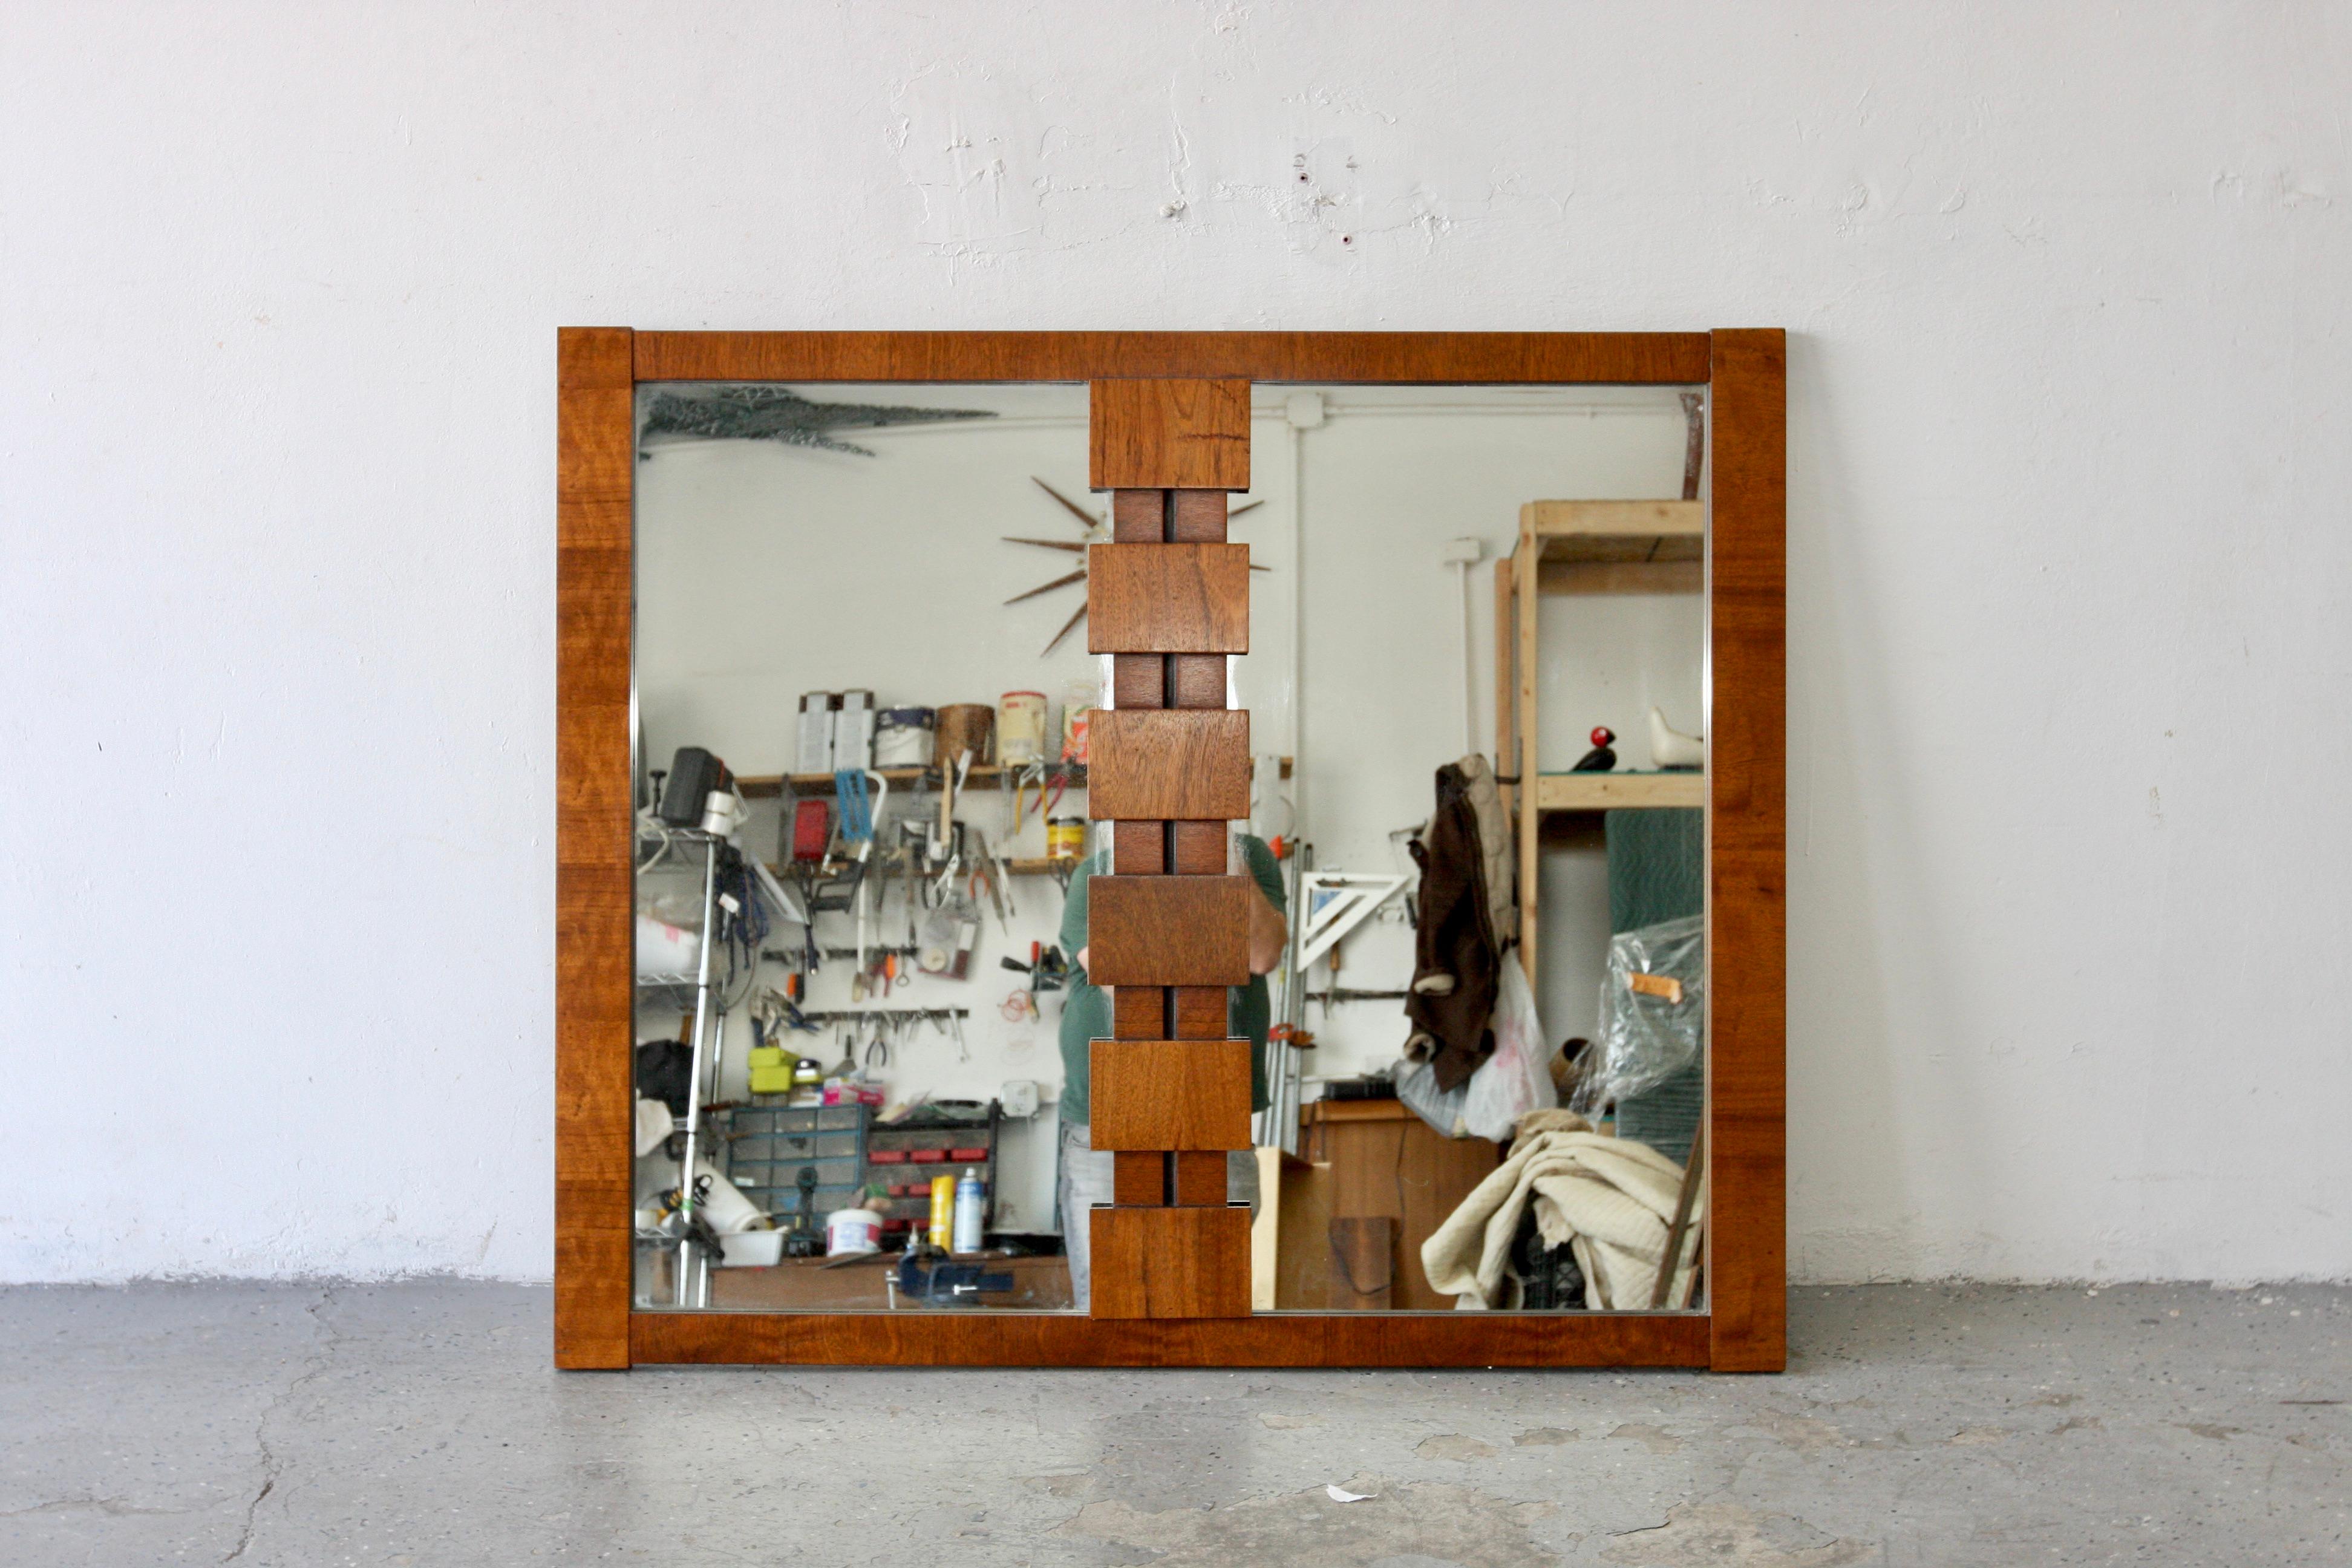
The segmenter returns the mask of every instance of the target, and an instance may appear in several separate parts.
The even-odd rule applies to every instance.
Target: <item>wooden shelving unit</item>
[[[1538,771],[1538,600],[1553,595],[1699,594],[1704,588],[1706,502],[1677,500],[1535,500],[1522,505],[1518,545],[1496,571],[1496,757],[1517,757],[1520,786],[1504,786],[1505,805],[1517,822],[1521,963],[1532,985],[1537,978],[1540,831],[1546,815],[1623,809],[1706,807],[1706,782],[1703,772],[1542,773]]]
[[[1538,813],[1704,806],[1706,795],[1704,775],[1692,770],[1673,772],[1556,773],[1538,774],[1534,805]]]

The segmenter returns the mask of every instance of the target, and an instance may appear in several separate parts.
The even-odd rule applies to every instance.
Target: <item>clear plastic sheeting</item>
[[[1601,988],[1599,1032],[1591,1050],[1592,1061],[1581,1075],[1570,1108],[1589,1117],[1613,1101],[1650,1090],[1698,1062],[1705,1033],[1706,987],[1703,916],[1692,915],[1619,933],[1612,939],[1606,976]]]

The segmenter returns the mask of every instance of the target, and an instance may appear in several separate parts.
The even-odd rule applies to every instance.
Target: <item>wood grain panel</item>
[[[1097,820],[1173,818],[1222,822],[1248,816],[1250,789],[1249,715],[1246,710],[1112,710],[1097,712],[1090,722],[1089,816]]]
[[[633,340],[636,380],[908,381],[911,382],[1086,381],[1130,376],[1203,377],[1365,384],[1664,384],[1705,383],[1710,374],[1709,337],[1706,332],[1010,332],[639,331]]]
[[[1168,658],[1152,653],[1116,654],[1112,658],[1112,707],[1116,710],[1155,710],[1168,707]]]
[[[1781,331],[1717,331],[1711,396],[1713,522],[1708,609],[1715,694],[1709,727],[1708,898],[1710,1005],[1707,1150],[1709,1183],[1706,1288],[1712,1323],[1711,1364],[1721,1371],[1778,1371],[1786,1361],[1785,1166],[1785,341]]]
[[[629,787],[630,504],[634,453],[631,334],[625,329],[565,329],[557,344],[557,721],[554,1359],[562,1368],[619,1368],[630,1364],[633,943]]]
[[[1097,490],[1142,487],[1246,490],[1250,485],[1249,384],[1245,379],[1129,378],[1095,380],[1090,385],[1090,487]]]
[[[1226,1151],[1176,1151],[1168,1156],[1172,1167],[1172,1204],[1177,1206],[1196,1207],[1226,1205],[1229,1198],[1229,1163]]]
[[[1421,1265],[1420,1247],[1499,1163],[1498,1146],[1486,1139],[1443,1137],[1399,1101],[1322,1101],[1303,1108],[1303,1152],[1307,1160],[1328,1170],[1331,1218],[1383,1217],[1393,1222],[1391,1254],[1380,1274],[1391,1278],[1391,1305],[1402,1310],[1444,1310],[1453,1300],[1432,1288]],[[1375,1272],[1359,1269],[1357,1282],[1370,1284]]]
[[[1091,1209],[1091,1314],[1097,1320],[1180,1318],[1245,1318],[1250,1315],[1249,1212],[1246,1207],[1183,1206]]]
[[[639,1312],[631,1321],[633,1356],[638,1364],[1234,1367],[1704,1367],[1708,1354],[1707,1320],[1696,1314],[1442,1312],[1344,1315],[1283,1313],[1202,1321],[1104,1320],[1076,1313],[983,1312],[876,1313],[821,1314]]]
[[[1216,821],[1176,821],[1168,824],[1169,838],[1167,870],[1170,874],[1190,876],[1225,875],[1232,869],[1229,852],[1230,836],[1226,823]]]
[[[1226,1037],[1231,1029],[1229,994],[1224,986],[1173,986],[1171,1036],[1180,1040],[1208,1040]]]
[[[1111,873],[1123,876],[1161,875],[1169,872],[1169,824],[1161,821],[1129,820],[1114,823],[1111,827],[1112,842]]]
[[[1182,543],[1097,544],[1088,550],[1088,647],[1095,653],[1246,654],[1249,641],[1249,551],[1247,545]]]
[[[1115,1151],[1113,1160],[1113,1202],[1119,1206],[1161,1206],[1167,1202],[1166,1156],[1161,1152]],[[1064,1224],[1084,1223],[1084,1215],[1076,1220],[1065,1215]]]
[[[1162,986],[1130,984],[1111,988],[1114,1037],[1125,1039],[1152,1039],[1168,1034],[1168,989]],[[1226,1032],[1222,1026],[1215,1032],[1221,1036]]]
[[[586,387],[598,389],[630,388],[636,378],[634,370],[635,335],[629,328],[561,328],[558,332],[558,390]]]
[[[1166,541],[1169,492],[1163,489],[1123,489],[1113,492],[1111,504],[1113,541],[1117,542],[1159,542]]]
[[[1223,1151],[1251,1148],[1251,1042],[1244,1037],[1206,1040],[1095,1040],[1090,1047],[1091,1147],[1115,1150]]]
[[[1089,881],[1089,968],[1095,984],[1113,986],[1231,986],[1247,983],[1247,901],[1255,884],[1246,877],[1096,877]]]
[[[1228,705],[1228,658],[1217,655],[1178,654],[1168,657],[1168,708],[1194,710],[1223,709]]]
[[[1171,489],[1167,536],[1171,542],[1220,543],[1227,541],[1231,501],[1224,490]]]
[[[627,708],[630,680],[627,658],[610,659],[607,649],[629,647],[632,569],[629,540],[625,533],[619,542],[559,546],[556,555],[559,599],[558,662],[565,697],[582,704]],[[600,523],[591,531],[603,532]]]

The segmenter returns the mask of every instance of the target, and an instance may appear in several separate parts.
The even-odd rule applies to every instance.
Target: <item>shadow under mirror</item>
[[[638,387],[635,617],[636,1308],[788,1312],[1087,1310],[1089,1209],[1112,1201],[1112,1155],[1089,1146],[1088,1039],[1111,1033],[1108,994],[1086,983],[1087,889],[1110,834],[1087,821],[1088,717],[1105,704],[1106,659],[1087,652],[1085,545],[1108,539],[1109,496],[1088,493],[1088,390],[1081,384],[678,384]],[[1251,984],[1230,993],[1229,1030],[1253,1041],[1254,1150],[1227,1160],[1227,1199],[1251,1205],[1250,1299],[1256,1311],[1644,1310],[1701,1307],[1705,1193],[1684,1174],[1704,1111],[1704,510],[1697,399],[1672,389],[1259,386],[1252,393],[1253,490],[1230,496],[1230,539],[1251,549],[1249,655],[1228,660],[1231,705],[1250,710],[1251,818],[1232,824],[1229,866],[1258,881]]]

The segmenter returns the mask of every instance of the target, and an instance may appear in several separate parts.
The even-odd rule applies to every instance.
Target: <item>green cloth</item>
[[[1702,913],[1704,907],[1705,827],[1702,809],[1614,809],[1604,816],[1612,933],[1622,932]],[[1696,1064],[1640,1094],[1620,1099],[1615,1109],[1618,1135],[1647,1144],[1678,1163],[1685,1163],[1704,1107],[1704,1073]]]
[[[1091,984],[1075,965],[1076,952],[1088,944],[1088,882],[1092,876],[1108,868],[1105,853],[1085,858],[1071,875],[1059,941],[1075,966],[1058,1031],[1065,1079],[1058,1109],[1064,1122],[1086,1123],[1089,1119],[1090,1045],[1094,1039],[1112,1037],[1113,1013],[1108,992]],[[1229,990],[1229,1036],[1252,1040],[1252,1109],[1264,1110],[1268,1102],[1265,1048],[1271,1020],[1270,997],[1264,975],[1253,975],[1246,985]],[[1286,913],[1286,900],[1280,867],[1269,847],[1255,836],[1241,835],[1238,841],[1249,872],[1276,912]]]

